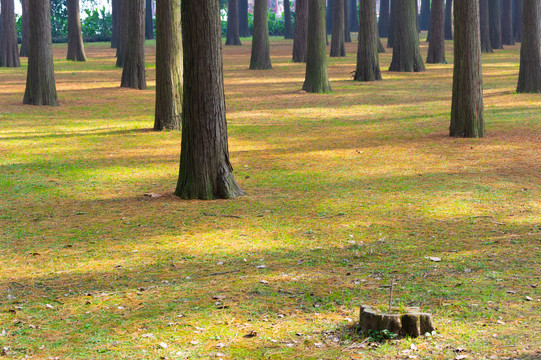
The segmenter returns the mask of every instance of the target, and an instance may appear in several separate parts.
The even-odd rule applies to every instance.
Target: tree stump
[[[360,316],[360,327],[362,331],[372,330],[377,331],[387,330],[396,334],[402,337],[408,336],[416,338],[427,333],[432,333],[435,329],[433,322],[432,314],[420,312],[419,308],[406,308],[404,313],[381,313],[373,309],[368,305],[361,305]]]

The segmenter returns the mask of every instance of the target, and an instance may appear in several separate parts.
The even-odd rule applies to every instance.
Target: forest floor
[[[347,44],[348,57],[328,60],[333,94],[319,95],[303,93],[304,65],[290,62],[292,42],[273,38],[271,44],[273,71],[248,71],[250,43],[246,38],[242,47],[223,47],[230,151],[235,177],[247,196],[227,201],[183,201],[173,196],[179,168],[180,132],[153,132],[155,43],[147,42],[148,91],[119,89],[121,71],[115,67],[114,51],[105,44],[87,44],[87,63],[67,62],[65,45],[54,45],[59,108],[22,106],[27,67],[0,70],[0,358],[81,359],[538,359],[541,355],[541,96],[515,93],[519,64],[519,45],[483,57],[486,139],[449,139],[452,74],[452,42],[447,43],[448,64],[428,65],[424,73],[388,73],[391,52],[380,55],[384,81],[371,83],[352,82],[357,44]],[[437,330],[434,336],[375,343],[353,332],[361,303],[383,308],[388,301],[391,277],[396,277],[395,305],[416,305],[433,314]],[[164,195],[156,198],[143,196],[149,193]],[[442,258],[437,263],[426,257]]]

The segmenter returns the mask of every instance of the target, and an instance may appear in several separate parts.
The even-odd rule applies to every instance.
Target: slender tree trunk
[[[29,31],[29,25],[28,14],[29,0],[21,0],[22,14],[22,30],[21,28],[22,35],[20,51],[20,57],[28,57],[28,53]]]
[[[50,4],[49,0],[30,0],[29,5],[29,51],[27,75],[26,86],[23,103],[30,105],[44,105],[57,106],[58,102],[56,90],[52,49],[52,42],[50,12]]]
[[[485,131],[483,117],[483,99],[480,39],[479,0],[455,0],[454,8],[455,18],[455,34],[453,90],[450,131],[450,136],[457,137],[477,138],[484,137]]]
[[[431,16],[431,7],[430,0],[422,0],[421,4],[420,23],[420,30],[429,30],[430,28]]]
[[[227,33],[226,37],[226,41],[225,45],[242,45],[240,40],[239,33],[239,11],[238,0],[229,0],[228,3]]]
[[[490,39],[489,11],[489,0],[479,0],[480,6],[480,33],[481,51],[487,53],[492,53],[493,51],[492,45]]]
[[[116,55],[117,59],[116,64],[117,67],[123,67],[124,61],[124,56],[128,35],[127,27],[128,25],[128,5],[131,0],[118,0],[119,8],[118,27],[119,25],[119,37],[117,46],[116,50]]]
[[[512,14],[513,8],[512,0],[503,0],[502,3],[501,15],[502,35],[502,45],[514,45],[515,43],[513,33],[513,24],[512,20],[513,18]]]
[[[111,44],[111,48],[115,48],[115,50],[118,46],[119,40],[119,36],[120,28],[119,30],[120,6],[120,0],[111,0],[112,12],[112,23]]]
[[[417,27],[415,9],[415,0],[398,0],[396,3],[396,12],[394,18],[394,38],[393,55],[391,65],[388,71],[409,72],[418,72],[426,70],[421,57]]]
[[[523,0],[523,30],[521,48],[519,77],[517,89],[518,93],[541,93],[541,4],[539,0]]]
[[[427,59],[427,63],[446,63],[445,53],[444,30],[444,0],[432,0],[432,4],[430,26],[430,39]]]
[[[333,13],[334,5],[334,0],[327,0],[326,15],[326,32],[328,35],[332,34]]]
[[[380,0],[379,16],[378,27],[380,37],[386,38],[389,37],[389,28],[390,4],[389,0]]]
[[[202,199],[207,200],[220,198],[226,199],[244,195],[234,179],[229,158],[221,46],[221,34],[219,12],[219,2],[212,0],[182,0],[182,31],[184,51],[184,90],[182,124],[182,138],[179,176],[175,194],[184,199]]]
[[[81,27],[80,16],[79,0],[67,0],[68,18],[68,41],[67,60],[82,61],[86,61],[86,57],[84,47]]]
[[[154,0],[146,0],[145,13],[145,38],[148,39],[154,39],[154,26],[153,22],[152,5],[152,1]],[[157,0],[160,1],[162,0]]]
[[[293,52],[292,61],[298,63],[302,63],[306,62],[307,31],[308,29],[308,5],[307,0],[295,0],[295,20],[294,35]]]
[[[359,30],[359,21],[357,7],[357,0],[349,0],[349,11],[350,17],[349,15],[350,21],[350,31],[354,32],[358,32]]]
[[[16,29],[14,7],[14,0],[1,0],[1,25],[0,32],[1,36],[0,41],[0,67],[20,67],[20,63],[18,46]]]
[[[154,130],[158,131],[163,130],[179,130],[182,105],[182,53],[181,20],[180,0],[160,0],[156,2],[156,90]]]
[[[344,40],[345,40],[344,27],[344,0],[333,0],[333,23],[331,43],[330,54],[331,57],[344,57],[346,56]]]
[[[453,40],[453,0],[446,0],[445,13],[445,40]]]
[[[489,0],[489,14],[490,36],[492,48],[496,50],[499,49],[503,49],[502,39],[501,24],[501,17],[500,0]]]
[[[514,0],[513,3],[513,29],[514,39],[517,43],[522,41],[522,21],[523,7],[522,0]]]
[[[284,0],[284,38],[287,39],[293,39],[294,35],[292,20],[290,4],[290,0]]]
[[[359,7],[359,18],[360,20],[357,59],[357,65],[354,80],[359,81],[376,81],[382,79],[379,63],[378,46],[379,41],[376,8],[375,0],[360,0]]]
[[[272,69],[270,57],[270,49],[268,25],[267,10],[267,0],[255,0],[254,7],[254,31],[252,43],[252,48],[250,66],[250,70],[261,70]]]
[[[386,53],[385,48],[382,42],[380,37],[379,36],[379,32],[378,34],[378,42],[377,40],[378,48],[377,46],[378,53]]]
[[[248,20],[248,0],[238,0],[239,2],[239,33],[240,37],[248,37],[250,36]]]
[[[344,41],[348,43],[348,42],[352,42],[351,39],[350,27],[349,18],[349,0],[344,0]]]
[[[328,73],[326,51],[325,16],[325,0],[308,0],[308,23],[306,71],[303,89],[310,93],[327,93],[332,91],[329,80]]]
[[[387,48],[392,48],[394,44],[394,37],[395,23],[396,5],[399,0],[390,0],[390,11],[389,20],[388,37]]]
[[[123,87],[138,89],[146,89],[145,64],[145,39],[144,26],[145,0],[129,0],[125,3],[127,16],[126,27],[126,41],[124,45],[124,58],[121,85]]]

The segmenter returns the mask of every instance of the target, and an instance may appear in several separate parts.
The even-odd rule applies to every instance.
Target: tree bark
[[[344,27],[344,0],[333,0],[333,13],[332,34],[330,52],[330,57],[344,57],[346,56],[344,40],[345,40]]]
[[[387,48],[392,48],[394,44],[394,35],[395,23],[396,5],[398,1],[399,0],[390,0],[390,13],[389,18],[388,37]]]
[[[492,53],[493,51],[492,45],[490,39],[489,11],[489,0],[479,0],[480,6],[480,33],[481,51],[487,53]]]
[[[79,0],[67,0],[68,20],[68,41],[67,60],[80,61],[86,61],[86,57],[84,47],[81,26],[80,17],[80,13]]]
[[[30,0],[29,5],[29,51],[27,75],[26,86],[23,102],[23,104],[43,106],[44,105],[57,106],[58,102],[55,82],[54,65],[52,50],[52,42],[50,12],[50,4],[49,0]]]
[[[0,41],[0,67],[21,67],[20,63],[18,46],[16,29],[14,7],[14,0],[1,0],[1,15],[0,32],[1,36]]]
[[[420,51],[418,31],[415,10],[415,0],[397,0],[396,3],[396,12],[394,16],[394,37],[393,56],[389,71],[408,72],[419,72],[425,70]]]
[[[248,0],[238,0],[239,2],[239,33],[240,37],[249,37],[250,35],[248,21]]]
[[[182,53],[181,20],[180,0],[160,0],[156,2],[156,90],[154,130],[158,131],[165,130],[179,130],[182,106]]]
[[[430,0],[422,0],[421,5],[421,9],[420,16],[419,20],[420,30],[429,30],[430,28],[431,16],[431,7]]]
[[[354,80],[359,81],[376,81],[382,79],[379,63],[378,46],[379,41],[377,18],[375,1],[371,0],[360,0],[359,7],[359,33],[357,59],[357,65]]]
[[[119,36],[120,28],[119,30],[120,6],[120,0],[113,0],[111,1],[112,9],[112,23],[111,44],[111,48],[115,48],[115,50],[118,46],[119,40],[120,34]]]
[[[228,9],[227,28],[226,41],[225,45],[242,45],[240,40],[239,33],[239,11],[238,0],[228,0]]]
[[[512,0],[503,0],[502,3],[501,14],[502,36],[502,45],[514,45],[515,43],[513,33],[513,15],[512,17],[513,5]]]
[[[455,35],[453,87],[450,132],[450,136],[457,137],[477,138],[484,137],[485,133],[483,117],[483,97],[480,40],[479,0],[455,0],[454,8],[455,18]]]
[[[445,13],[445,40],[453,40],[453,0],[446,0]]]
[[[308,0],[308,23],[307,46],[306,72],[303,90],[312,93],[327,93],[332,91],[328,77],[328,73],[326,53],[325,8],[325,0]]]
[[[29,31],[29,25],[28,14],[29,0],[21,0],[22,14],[22,27],[21,32],[22,32],[21,36],[22,36],[21,42],[20,53],[20,57],[28,57],[28,53]]]
[[[293,39],[294,35],[292,20],[290,2],[289,0],[284,0],[284,38],[287,39]]]
[[[298,63],[302,63],[306,62],[307,31],[308,29],[308,5],[307,0],[295,0],[295,20],[294,35],[293,52],[292,61]]]
[[[344,0],[344,42],[348,43],[352,42],[351,37],[350,29],[349,16],[349,0]]]
[[[184,91],[182,125],[182,141],[179,176],[175,194],[184,199],[200,199],[207,200],[221,198],[226,199],[244,195],[234,179],[229,158],[222,63],[221,42],[221,33],[219,13],[219,2],[212,0],[182,0],[182,31],[184,51]]]
[[[261,70],[272,69],[270,57],[270,49],[268,25],[267,10],[267,0],[255,0],[254,7],[254,31],[252,43],[252,48],[250,66],[250,70]]]
[[[389,23],[390,9],[390,5],[389,0],[380,0],[379,17],[378,25],[379,35],[380,37],[387,38],[389,37]]]
[[[491,43],[493,49],[503,49],[502,39],[501,24],[501,15],[500,0],[489,0],[489,15],[490,35]]]
[[[446,63],[445,53],[444,30],[444,0],[432,0],[432,4],[430,26],[430,38],[427,59],[427,63]]]
[[[333,14],[334,4],[334,0],[327,0],[326,15],[326,33],[331,36],[332,32]]]
[[[354,32],[358,32],[359,30],[359,21],[357,7],[357,0],[348,0],[349,2],[349,11],[350,17],[349,15],[350,20],[349,21],[350,31]]]
[[[517,43],[522,41],[522,21],[523,7],[522,0],[514,0],[513,3],[513,29],[514,39]]]
[[[119,10],[118,24],[119,30],[119,35],[116,54],[117,59],[116,64],[117,67],[123,67],[124,61],[124,54],[128,36],[127,25],[128,27],[128,5],[131,0],[118,0]]]
[[[518,93],[541,93],[541,49],[540,45],[541,41],[541,4],[539,0],[523,0],[523,28],[521,48],[519,77],[517,91]]]
[[[121,85],[123,87],[138,89],[146,89],[145,64],[145,39],[144,26],[145,0],[129,0],[124,4],[126,7],[126,31],[125,42],[123,52],[123,67]]]
[[[152,0],[146,0],[145,13],[145,38],[148,39],[154,39],[154,26],[153,22],[152,5]],[[160,1],[162,0],[157,0]]]

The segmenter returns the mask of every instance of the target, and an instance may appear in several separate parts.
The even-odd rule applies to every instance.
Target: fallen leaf
[[[145,197],[156,198],[162,197],[163,195],[155,193],[145,193],[144,195]]]
[[[165,349],[169,346],[164,342],[161,342],[159,345],[160,348]]]
[[[532,298],[528,296],[527,295],[525,299],[528,301],[533,301],[533,298]]]
[[[247,338],[252,338],[257,336],[258,335],[257,332],[256,332],[252,330],[253,331],[251,331],[247,334],[246,334],[242,337]]]

